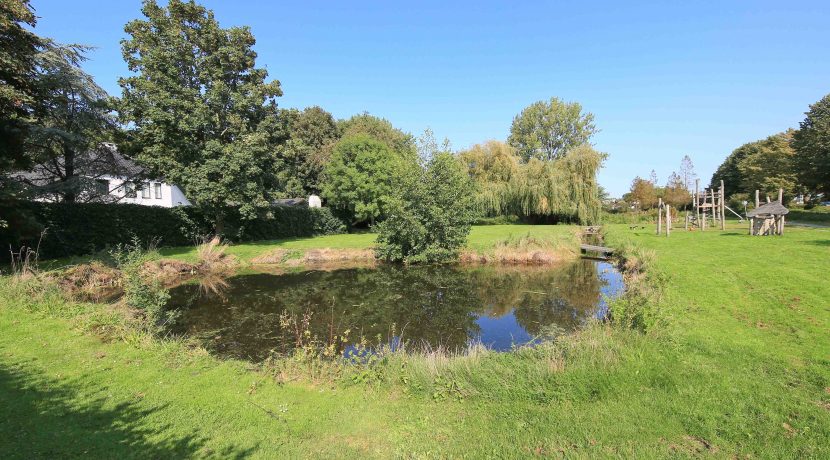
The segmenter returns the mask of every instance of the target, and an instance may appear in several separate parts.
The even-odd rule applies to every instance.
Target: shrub
[[[389,217],[378,226],[378,257],[390,261],[409,263],[440,262],[457,259],[460,249],[464,246],[475,216],[472,183],[460,164],[452,155],[445,153],[436,155],[425,168],[414,171],[407,187],[402,188],[394,200]]]
[[[26,216],[25,219],[10,221],[10,226],[0,229],[0,248],[35,247],[39,246],[40,257],[44,259],[88,254],[129,243],[136,238],[144,246],[156,241],[160,246],[180,246],[192,244],[213,231],[212,223],[195,207],[164,208],[127,204],[81,203],[48,203],[19,201],[0,205],[0,216]],[[239,215],[227,217],[225,237],[232,241],[244,241],[318,235],[345,232],[345,225],[326,208],[288,207],[273,207],[266,215],[254,220],[244,220]],[[0,250],[0,258],[9,258],[8,252]]]
[[[154,257],[153,251],[145,251],[142,247],[140,240],[136,238],[130,244],[117,246],[111,254],[122,274],[122,279],[124,294],[124,300],[128,306],[142,311],[145,315],[146,325],[151,332],[156,332],[161,330],[175,319],[176,312],[164,310],[170,296],[168,291],[162,287],[160,282],[155,278],[146,276],[144,268],[145,263]]]

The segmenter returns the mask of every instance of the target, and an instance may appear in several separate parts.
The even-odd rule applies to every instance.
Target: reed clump
[[[576,234],[569,233],[558,238],[540,238],[527,234],[517,237],[511,236],[497,243],[493,249],[488,251],[477,251],[469,250],[462,253],[460,259],[461,263],[478,264],[533,265],[550,265],[572,260],[578,257],[578,238]]]

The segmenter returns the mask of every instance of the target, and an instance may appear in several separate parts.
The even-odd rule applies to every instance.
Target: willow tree
[[[482,145],[478,145],[459,154],[459,159],[466,167],[477,186],[477,202],[482,213],[486,215],[515,215],[527,220],[539,222],[577,222],[587,224],[596,223],[599,219],[601,204],[596,174],[606,156],[586,144],[570,149],[558,159],[547,161],[534,158],[522,164],[512,147],[493,141]]]
[[[510,181],[518,173],[520,160],[514,148],[507,144],[494,140],[490,140],[482,144],[476,144],[467,150],[459,152],[458,159],[465,166],[470,177],[476,186],[476,205],[481,215],[494,216],[501,214]]]

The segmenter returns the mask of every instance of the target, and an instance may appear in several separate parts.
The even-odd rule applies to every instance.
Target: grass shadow
[[[8,367],[0,366],[0,432],[0,458],[8,459],[15,458],[189,458],[199,457],[241,458],[250,454],[251,450],[229,448],[219,453],[205,448],[205,439],[196,433],[181,437],[172,436],[166,431],[169,427],[162,425],[148,427],[145,418],[166,407],[162,405],[151,408],[139,407],[138,401],[119,403],[113,406],[104,393],[90,401],[80,394],[81,385],[64,379],[57,381],[44,376],[28,373],[18,365]]]

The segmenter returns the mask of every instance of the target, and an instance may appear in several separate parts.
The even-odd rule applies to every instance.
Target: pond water
[[[314,270],[276,275],[264,273],[240,275],[228,279],[220,290],[208,290],[192,283],[172,289],[169,307],[180,309],[181,315],[175,326],[176,332],[199,338],[209,350],[219,355],[258,361],[276,353],[288,353],[297,343],[293,325],[286,327],[286,320],[291,317],[301,323],[305,315],[308,324],[300,328],[324,341],[350,330],[351,341],[364,337],[372,343],[386,343],[462,349],[473,341],[499,351],[532,342],[544,335],[578,328],[591,318],[604,318],[608,311],[603,298],[615,296],[623,287],[622,277],[610,263],[593,260],[581,260],[559,267],[443,266],[357,268],[328,271]]]

